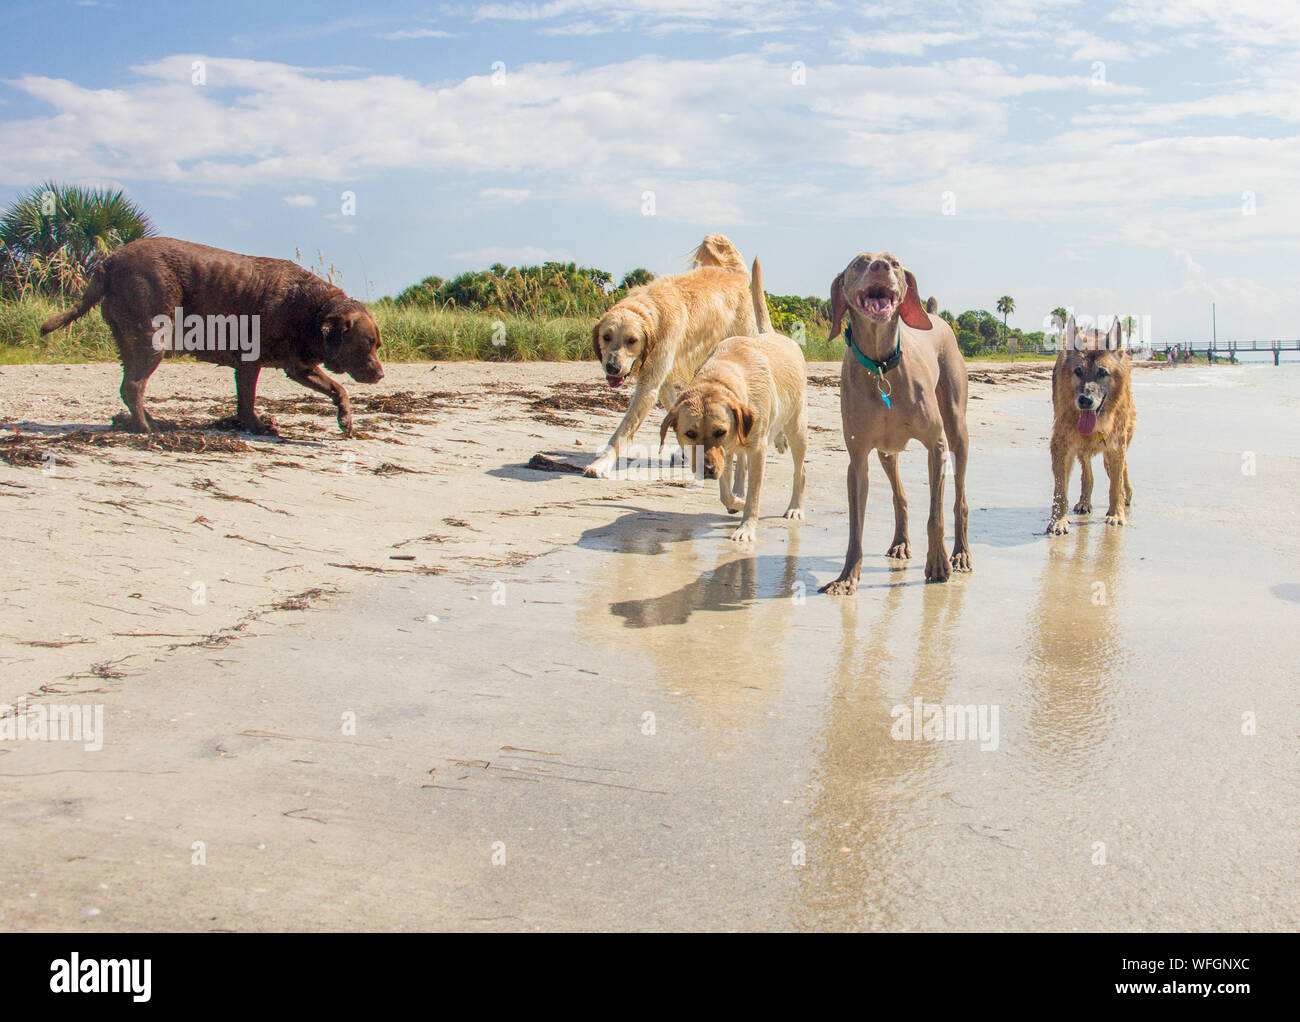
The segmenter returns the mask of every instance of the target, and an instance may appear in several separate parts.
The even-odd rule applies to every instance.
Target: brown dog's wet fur
[[[1126,525],[1126,507],[1131,506],[1133,492],[1128,473],[1127,451],[1135,430],[1136,412],[1131,389],[1132,358],[1129,350],[1067,350],[1058,355],[1052,382],[1054,421],[1050,447],[1055,485],[1051,517],[1046,533],[1056,535],[1068,533],[1068,473],[1076,458],[1081,466],[1081,495],[1073,510],[1077,514],[1090,514],[1093,483],[1092,458],[1100,452],[1109,478],[1109,503],[1105,521],[1109,525]],[[1087,415],[1078,408],[1082,394],[1094,400],[1103,395],[1095,426],[1088,435],[1080,434],[1080,421]]]
[[[336,287],[290,261],[249,256],[171,238],[149,238],[131,242],[109,255],[94,273],[78,305],[51,318],[40,327],[42,335],[64,327],[102,302],[101,313],[116,339],[123,365],[122,399],[130,414],[130,429],[150,433],[155,427],[142,402],[148,379],[168,352],[154,348],[155,316],[172,317],[179,306],[187,317],[258,316],[260,350],[256,359],[242,360],[240,349],[186,351],[200,360],[231,366],[235,370],[239,425],[251,433],[275,433],[270,423],[255,416],[254,405],[258,375],[263,367],[282,368],[289,378],[334,400],[339,426],[347,434],[353,427],[346,390],[321,370],[321,364],[334,373],[346,372],[362,383],[378,382],[384,375],[376,354],[380,344],[379,328],[364,306]]]

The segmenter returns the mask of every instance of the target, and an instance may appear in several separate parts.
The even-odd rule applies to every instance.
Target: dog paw
[[[352,436],[354,431],[352,418],[350,414],[340,414],[337,419],[340,430],[346,436]]]
[[[952,570],[960,572],[971,572],[973,569],[970,555],[968,551],[958,551],[954,550],[951,559]]]
[[[940,583],[948,581],[952,570],[951,563],[944,551],[941,549],[936,552],[931,552],[927,558],[925,581]]]
[[[784,512],[783,517],[790,520],[804,520],[804,510],[800,507],[790,507]]]
[[[741,526],[732,532],[730,538],[736,542],[752,542],[756,539],[757,529],[757,522],[753,519],[742,522]]]
[[[586,467],[583,472],[584,477],[593,478],[608,479],[613,477],[609,464],[598,461]]]
[[[271,417],[255,417],[250,421],[240,418],[239,425],[241,430],[254,435],[279,436],[278,430]]]
[[[893,545],[887,550],[886,555],[887,558],[902,560],[911,559],[910,543],[904,541]]]
[[[1050,521],[1046,530],[1046,534],[1051,535],[1064,535],[1069,533],[1069,525],[1068,520],[1064,517]]]
[[[1091,514],[1092,508],[1090,501],[1080,499],[1073,508],[1073,513],[1083,515]]]
[[[1125,516],[1122,511],[1113,511],[1106,514],[1105,523],[1109,526],[1123,526],[1127,524]]]
[[[820,593],[836,596],[853,596],[858,590],[858,577],[837,579],[819,588]]]

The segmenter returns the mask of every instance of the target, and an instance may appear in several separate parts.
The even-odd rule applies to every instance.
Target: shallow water
[[[439,839],[521,846],[527,863],[496,908],[533,925],[873,928],[1279,928],[1297,925],[1297,795],[1295,656],[1300,570],[1294,495],[1300,478],[1299,372],[1267,366],[1144,374],[1135,384],[1140,419],[1130,464],[1136,495],[1129,528],[1104,526],[1105,472],[1097,462],[1100,510],[1063,538],[1042,536],[1052,486],[1045,444],[1051,406],[1044,394],[1015,394],[986,414],[972,405],[971,529],[976,572],[940,586],[923,584],[924,459],[918,450],[904,456],[916,559],[900,570],[881,556],[893,529],[886,484],[877,470],[869,499],[863,586],[855,599],[819,596],[815,589],[838,572],[846,536],[841,453],[821,452],[811,483],[813,515],[801,525],[766,517],[756,549],[739,550],[724,538],[732,522],[700,495],[684,493],[681,512],[649,513],[622,506],[572,548],[472,586],[441,578],[385,591],[331,655],[397,667],[370,699],[395,727],[491,765],[452,771],[438,808]],[[997,709],[997,742],[891,738],[896,709],[917,701]],[[768,513],[784,504],[789,470],[769,474]]]

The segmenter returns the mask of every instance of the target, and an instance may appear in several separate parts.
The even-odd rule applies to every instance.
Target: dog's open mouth
[[[617,388],[621,386],[626,379],[626,375],[613,375],[606,373],[607,384],[612,388]]]
[[[859,310],[870,319],[882,322],[889,321],[899,306],[899,296],[893,288],[887,285],[869,285],[868,287],[858,290],[855,297]]]
[[[1088,409],[1079,409],[1079,419],[1077,429],[1079,434],[1083,436],[1090,436],[1095,432],[1097,425],[1100,406]]]

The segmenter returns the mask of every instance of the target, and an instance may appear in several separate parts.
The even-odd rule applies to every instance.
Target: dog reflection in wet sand
[[[1132,352],[1121,348],[1120,322],[1117,316],[1108,334],[1097,336],[1079,331],[1072,316],[1066,323],[1064,346],[1057,359],[1053,375],[1054,423],[1050,446],[1055,486],[1051,517],[1046,532],[1051,535],[1068,534],[1068,474],[1076,458],[1081,466],[1081,494],[1072,512],[1083,515],[1091,514],[1093,482],[1092,459],[1100,452],[1110,481],[1106,524],[1120,526],[1127,524],[1125,508],[1131,505],[1133,492],[1128,473],[1127,450],[1135,430],[1136,414],[1131,388]]]

